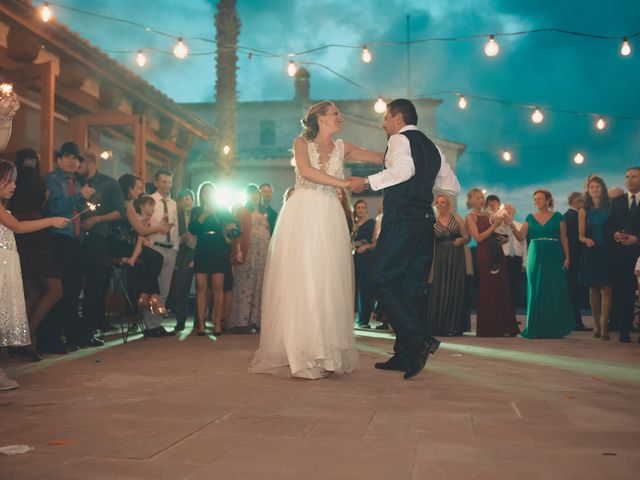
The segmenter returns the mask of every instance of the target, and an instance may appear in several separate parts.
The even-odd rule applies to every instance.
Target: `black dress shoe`
[[[620,342],[623,343],[629,343],[631,342],[630,335],[621,333],[619,339]]]
[[[418,374],[423,369],[427,362],[429,355],[437,350],[440,344],[441,343],[432,337],[426,340],[420,349],[411,360],[404,375],[404,379],[408,380]]]
[[[594,328],[587,327],[583,325],[579,325],[574,328],[574,331],[592,331],[593,329]]]
[[[406,372],[406,366],[400,361],[396,357],[392,357],[385,362],[378,362],[374,365],[376,369],[391,371],[397,371]]]
[[[143,331],[145,337],[154,338],[158,338],[164,336],[161,330],[159,330],[163,327],[155,327],[157,328],[147,329]]]
[[[87,339],[82,341],[80,344],[81,347],[97,347],[104,346],[104,341],[94,337],[90,337]]]

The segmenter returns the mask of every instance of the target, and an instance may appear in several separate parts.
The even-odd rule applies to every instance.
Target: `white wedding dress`
[[[285,205],[279,215],[270,244],[264,278],[262,304],[262,322],[260,344],[248,372],[317,379],[333,373],[341,374],[357,369],[358,359],[353,332],[354,302],[354,271],[349,233],[344,211],[337,197],[336,188],[312,183],[303,178],[296,168],[295,192]],[[337,140],[328,162],[322,166],[315,145],[309,142],[308,149],[311,166],[337,178],[344,178],[344,146],[342,140]]]

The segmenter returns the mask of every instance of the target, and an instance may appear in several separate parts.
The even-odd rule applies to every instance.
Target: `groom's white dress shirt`
[[[395,134],[389,137],[387,153],[385,157],[385,169],[381,172],[368,177],[371,189],[375,191],[390,187],[406,181],[415,175],[415,166],[411,155],[411,151],[409,139],[405,135],[401,135],[402,132],[419,129],[414,125],[408,125],[399,130],[398,134]],[[434,191],[450,195],[456,195],[460,193],[460,185],[457,178],[446,161],[444,155],[437,146],[441,161],[441,166],[434,184]]]

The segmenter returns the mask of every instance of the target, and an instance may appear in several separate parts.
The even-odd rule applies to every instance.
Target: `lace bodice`
[[[320,162],[320,156],[314,143],[308,141],[308,152],[311,166],[333,177],[340,179],[344,179],[344,145],[342,140],[339,139],[334,142],[335,146],[327,162],[322,164]],[[295,189],[313,189],[319,191],[324,191],[334,195],[336,194],[336,188],[332,186],[317,184],[307,180],[302,176],[296,165],[296,178]]]
[[[12,250],[16,251],[16,244],[15,240],[14,233],[4,225],[0,223],[0,250]]]

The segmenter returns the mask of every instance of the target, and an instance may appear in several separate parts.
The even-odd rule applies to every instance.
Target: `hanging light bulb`
[[[187,57],[189,50],[183,41],[182,37],[179,37],[178,41],[174,47],[173,49],[173,53],[177,58],[182,60],[183,59]]]
[[[489,41],[485,44],[484,51],[485,55],[489,57],[493,57],[497,55],[498,55],[500,49],[498,43],[494,40],[494,35],[490,35]]]
[[[384,113],[386,110],[386,103],[381,96],[376,101],[374,105],[374,110],[378,113]]]
[[[101,159],[106,160],[108,160],[109,159],[111,155],[109,151],[105,150],[100,155]]]
[[[605,129],[607,125],[607,124],[603,117],[601,115],[596,122],[595,127],[596,125],[596,129],[601,131]]]
[[[580,165],[584,163],[585,159],[584,155],[580,152],[578,151],[574,156],[573,160],[575,164]]]
[[[52,12],[48,4],[48,3],[45,2],[43,7],[42,7],[40,15],[43,22],[49,22],[53,16]]]
[[[534,124],[538,124],[542,123],[544,119],[544,115],[540,109],[536,107],[534,111],[531,115],[531,120]]]
[[[147,61],[147,59],[143,51],[144,50],[138,50],[138,51],[136,55],[136,62],[138,66],[142,68],[146,65]]]
[[[621,46],[620,51],[621,55],[625,56],[629,56],[631,53],[631,46],[629,42],[627,37],[624,37]]]
[[[224,155],[228,155],[230,153],[231,147],[227,144],[226,143],[223,147],[223,151]]]
[[[508,150],[503,150],[501,155],[502,159],[506,162],[510,162],[512,159],[512,153]]]
[[[458,107],[463,110],[467,108],[467,101],[464,95],[460,95],[460,97],[458,101]]]
[[[364,63],[370,63],[372,60],[372,55],[366,45],[362,47],[361,58]]]
[[[294,77],[297,71],[297,68],[294,62],[290,60],[288,61],[287,72],[290,77]]]

